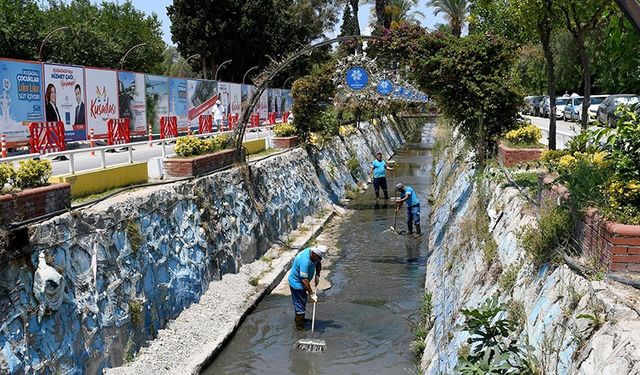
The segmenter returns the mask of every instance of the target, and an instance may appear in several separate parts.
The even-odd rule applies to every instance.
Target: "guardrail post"
[[[150,123],[148,126],[148,135],[149,147],[153,147],[152,141],[153,141],[152,129],[152,125]]]
[[[94,130],[92,127],[90,130],[90,147],[93,148],[95,147],[94,134]],[[95,156],[95,152],[93,149],[91,152],[91,156]]]
[[[6,134],[1,134],[0,137],[1,156],[2,158],[6,158],[8,155],[6,140]]]
[[[75,154],[73,153],[71,153],[67,156],[69,156],[69,171],[71,174],[75,174]]]
[[[166,158],[166,152],[165,143],[163,140],[161,143],[162,150],[162,154],[163,158]]]
[[[101,165],[103,169],[106,169],[106,154],[104,149],[102,149],[100,150],[101,156]]]
[[[129,163],[132,164],[133,162],[133,148],[130,144],[128,147],[128,149]]]

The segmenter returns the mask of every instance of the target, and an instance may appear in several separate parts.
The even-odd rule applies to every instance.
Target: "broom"
[[[310,338],[308,339],[301,339],[296,342],[296,347],[301,350],[311,352],[323,352],[326,348],[326,344],[324,340]],[[313,336],[315,320],[316,303],[314,302],[313,306],[312,321],[311,332],[311,336]]]

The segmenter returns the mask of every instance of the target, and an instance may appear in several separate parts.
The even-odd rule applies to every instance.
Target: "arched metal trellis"
[[[319,48],[341,42],[353,40],[357,41],[378,40],[382,38],[375,36],[361,36],[345,36],[323,41],[303,48],[288,55],[279,62],[275,61],[257,77],[255,81],[256,87],[251,96],[246,107],[243,108],[241,114],[238,124],[233,136],[233,141],[236,148],[236,155],[239,160],[242,156],[242,143],[250,117],[261,96],[267,88],[268,83],[282,71],[298,58],[309,54],[313,51]]]

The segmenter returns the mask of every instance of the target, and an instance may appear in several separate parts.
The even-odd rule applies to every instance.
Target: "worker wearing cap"
[[[310,281],[313,280],[315,274],[315,286],[318,286],[321,267],[321,260],[326,256],[327,250],[326,246],[320,245],[305,249],[295,256],[288,280],[290,287],[293,305],[295,312],[295,325],[298,330],[304,330],[304,319],[306,311],[307,295],[309,295],[311,300],[315,303],[318,299],[311,286]]]
[[[407,204],[407,218],[408,232],[409,234],[413,233],[413,227],[415,223],[416,237],[421,236],[420,219],[420,202],[413,188],[406,186],[406,187],[401,183],[396,184],[396,189],[400,194],[400,199],[396,200],[396,214],[405,201]]]
[[[213,122],[219,132],[221,130],[222,122],[224,117],[225,111],[225,109],[220,100],[217,100],[214,106],[212,111],[213,113]]]

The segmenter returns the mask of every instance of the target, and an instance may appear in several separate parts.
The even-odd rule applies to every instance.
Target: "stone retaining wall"
[[[336,137],[321,149],[298,149],[263,159],[246,167],[238,167],[189,181],[147,188],[114,197],[87,209],[62,215],[29,228],[29,244],[23,249],[10,249],[12,253],[26,255],[0,264],[0,373],[16,374],[25,372],[97,374],[107,367],[119,366],[187,307],[198,301],[210,283],[260,257],[273,242],[281,241],[308,216],[317,214],[342,198],[345,188],[353,187],[358,182],[343,163],[354,154],[363,168],[367,168],[375,152],[382,149],[389,154],[404,141],[408,126],[392,122],[377,125],[361,124],[361,130],[347,137]],[[39,285],[51,285],[50,294],[35,292]],[[364,169],[357,175],[366,176]]]

